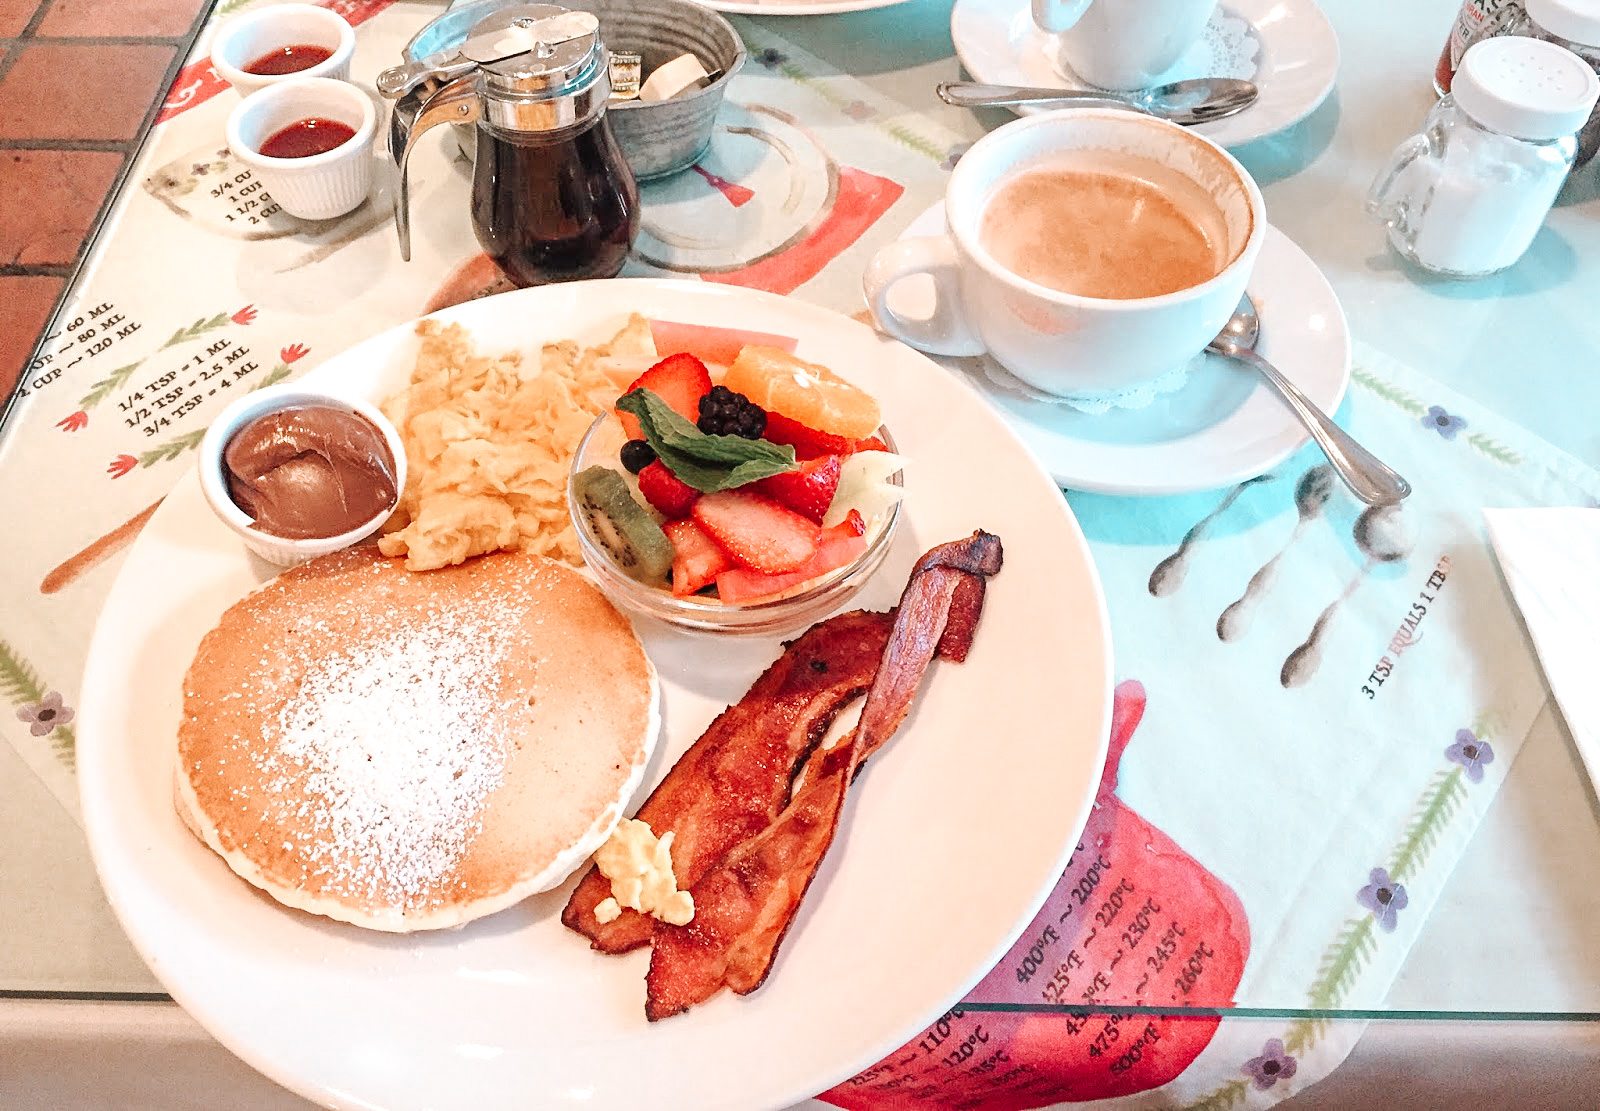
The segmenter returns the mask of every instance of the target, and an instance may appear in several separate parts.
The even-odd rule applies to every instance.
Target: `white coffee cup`
[[[1174,65],[1199,38],[1217,6],[1217,0],[1031,0],[1035,25],[1054,36],[1057,61],[1092,86],[1125,91],[1149,86]]]
[[[1042,391],[1067,398],[1100,399],[1155,381],[1193,358],[1215,337],[1237,307],[1267,232],[1266,212],[1259,189],[1244,168],[1219,145],[1165,120],[1115,109],[1071,109],[1018,119],[985,136],[961,157],[946,187],[946,235],[901,240],[877,251],[864,276],[865,297],[880,328],[917,349],[941,355],[990,355],[1014,375]],[[1193,241],[1209,248],[1191,284],[1153,295],[1128,295],[1166,277],[1137,276],[1151,255],[1125,249],[1130,232],[1119,224],[1073,224],[1085,206],[1062,202],[1060,226],[1083,230],[1092,249],[1083,256],[1101,280],[1094,295],[1064,291],[1015,272],[1068,259],[1069,252],[1040,252],[1008,269],[983,240],[985,216],[997,194],[1004,198],[989,229],[997,245],[1012,225],[1004,214],[1018,194],[1007,187],[1036,172],[1053,172],[1068,183],[1055,200],[1073,202],[1083,174],[1110,174],[1113,197],[1126,177],[1157,186],[1147,206],[1176,208],[1175,218],[1194,223]],[[935,304],[928,318],[903,317],[889,305],[892,286],[915,273],[932,278]],[[1054,208],[1032,202],[1014,211],[1052,226]]]

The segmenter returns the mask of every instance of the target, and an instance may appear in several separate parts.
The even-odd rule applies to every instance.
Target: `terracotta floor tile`
[[[45,326],[49,315],[62,291],[66,280],[54,277],[0,276],[0,399],[7,397],[20,376],[24,363]]]
[[[41,4],[42,0],[0,0],[0,37],[15,37],[25,28]]]
[[[116,152],[11,149],[0,151],[0,265],[71,265],[121,165],[123,156]],[[48,206],[39,206],[38,198],[49,198]]]
[[[199,11],[206,6],[207,0],[55,0],[35,33],[45,37],[118,36],[178,37],[187,33]],[[1,4],[16,0],[0,0]]]
[[[118,141],[133,138],[152,103],[174,54],[173,48],[155,45],[111,45],[47,44],[23,46],[0,85],[0,138],[33,139],[65,138]]]

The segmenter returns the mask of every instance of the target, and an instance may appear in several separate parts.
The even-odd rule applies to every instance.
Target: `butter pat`
[[[675,835],[670,830],[657,839],[647,822],[624,818],[595,855],[596,866],[611,883],[612,898],[603,901],[595,907],[596,918],[602,922],[614,919],[624,907],[640,911],[673,925],[684,925],[693,918],[694,906],[690,892],[677,890],[669,848]]]
[[[692,54],[682,54],[664,63],[653,71],[640,88],[639,99],[648,102],[667,100],[695,86],[709,75],[700,60]]]

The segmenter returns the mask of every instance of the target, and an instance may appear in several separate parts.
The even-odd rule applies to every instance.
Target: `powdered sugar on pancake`
[[[298,780],[307,798],[297,816],[325,837],[312,842],[308,855],[340,894],[408,907],[429,894],[456,868],[468,844],[482,828],[478,815],[485,798],[504,781],[506,740],[496,726],[501,652],[491,629],[470,627],[442,612],[421,627],[348,653],[312,660],[299,690],[279,712],[277,756],[302,766],[293,779],[286,775],[275,787],[279,796]]]

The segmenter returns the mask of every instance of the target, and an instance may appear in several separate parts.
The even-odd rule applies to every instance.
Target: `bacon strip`
[[[937,649],[937,656],[957,662],[964,662],[971,645],[983,607],[987,579],[979,574],[963,575],[952,598],[946,624]]]
[[[768,828],[788,803],[795,770],[818,742],[842,707],[869,688],[890,633],[893,614],[853,611],[825,620],[795,639],[738,703],[725,710],[673,767],[636,814],[657,833],[676,832],[671,854],[679,888],[690,889],[730,848]],[[570,897],[561,917],[566,926],[590,938],[593,949],[619,954],[650,942],[654,920],[629,908],[608,924],[597,921],[593,907],[611,895],[610,883],[593,865]]]
[[[727,986],[744,995],[760,986],[770,972],[777,951],[836,832],[846,790],[862,765],[903,723],[929,662],[944,643],[953,608],[962,624],[955,634],[955,646],[964,658],[984,594],[962,584],[997,573],[1002,560],[999,538],[979,531],[970,538],[934,549],[918,564],[901,599],[893,629],[857,726],[846,741],[809,756],[791,802],[771,825],[733,848],[691,888],[697,912],[684,927],[656,922],[647,985],[646,1015],[652,1022],[679,1013]]]
[[[743,995],[760,984],[836,830],[856,746],[843,740],[808,762],[806,780],[780,818],[763,832],[735,847],[692,888],[696,914],[681,928],[657,922],[647,977],[646,1016],[652,1022],[681,1012],[711,996],[727,983]]]

